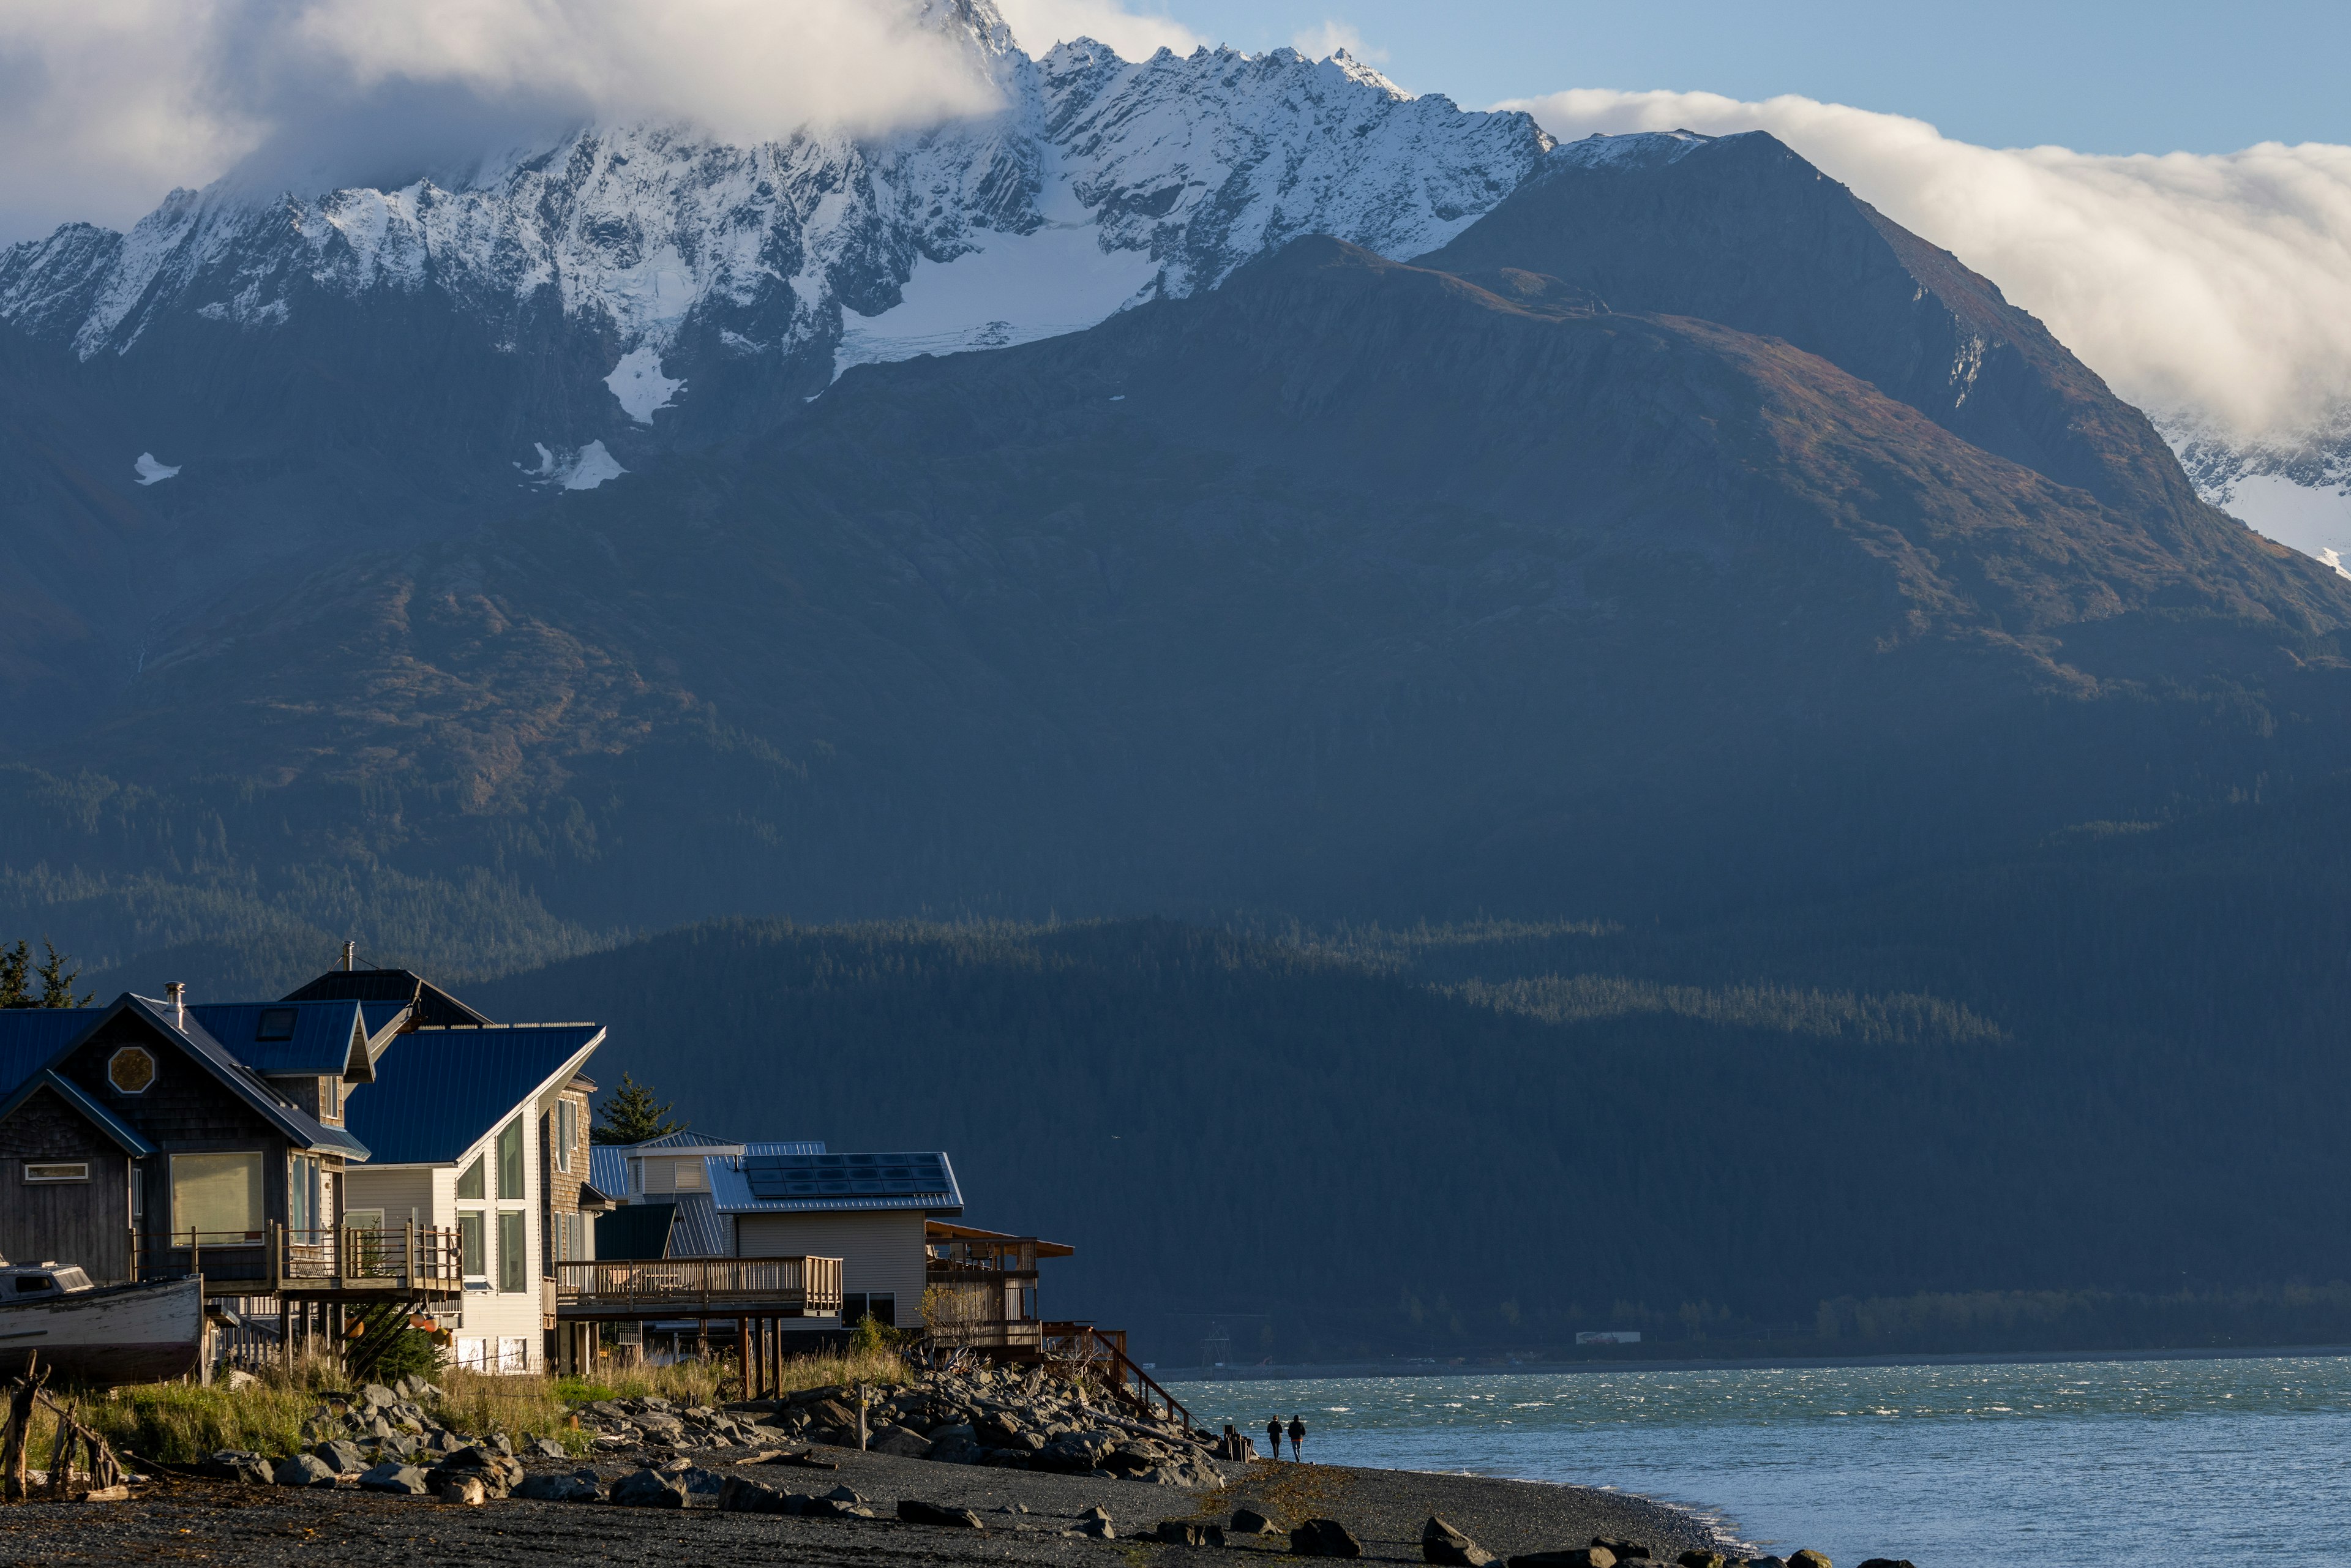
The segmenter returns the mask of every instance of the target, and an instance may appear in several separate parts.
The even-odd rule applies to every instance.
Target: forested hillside
[[[1546,1348],[1609,1323],[1715,1342],[1840,1331],[1905,1348],[2325,1340],[2351,1332],[2351,1292],[2293,1293],[2351,1279],[2351,1225],[2335,1198],[2351,1166],[2333,1127],[2351,1071],[2340,1049],[2343,851],[2306,832],[2340,800],[2231,811],[2181,829],[2084,831],[1991,869],[1719,924],[1508,925],[1248,936],[1156,922],[1026,927],[703,925],[469,990],[495,1017],[598,1016],[613,1030],[599,1072],[650,1078],[699,1124],[737,1136],[822,1136],[838,1147],[947,1146],[981,1225],[1037,1231],[1080,1246],[1051,1283],[1054,1308],[1136,1325],[1176,1355],[1202,1316],[1269,1322],[1284,1358]],[[1873,1297],[2043,1291],[2030,1301],[1865,1306]]]

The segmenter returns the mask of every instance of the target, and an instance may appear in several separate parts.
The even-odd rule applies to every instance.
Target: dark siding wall
[[[0,1126],[0,1253],[13,1262],[78,1264],[98,1282],[118,1281],[129,1278],[127,1161],[120,1149],[55,1092],[38,1091]],[[22,1179],[26,1161],[85,1161],[91,1169],[89,1182],[28,1185]]]
[[[168,1153],[236,1150],[264,1150],[265,1214],[280,1223],[287,1218],[287,1141],[178,1045],[166,1040],[143,1019],[127,1012],[111,1019],[56,1068],[166,1153],[144,1162],[146,1226],[151,1232],[160,1232],[171,1224]],[[120,1046],[144,1045],[156,1059],[156,1079],[142,1093],[121,1094],[107,1081],[107,1062]]]

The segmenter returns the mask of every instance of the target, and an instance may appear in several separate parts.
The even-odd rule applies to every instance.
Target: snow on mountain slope
[[[1253,255],[1301,234],[1327,232],[1395,256],[1438,246],[1516,186],[1551,145],[1528,116],[1463,112],[1444,98],[1414,98],[1343,54],[1313,62],[1285,47],[1256,57],[1224,49],[1129,62],[1092,41],[1062,46],[1035,62],[1020,53],[986,0],[938,8],[1005,100],[998,114],[869,142],[810,131],[781,142],[732,147],[672,126],[594,126],[447,190],[425,178],[402,187],[257,196],[232,181],[174,194],[124,236],[78,225],[0,254],[0,319],[90,358],[134,355],[157,324],[201,320],[257,330],[288,326],[321,301],[444,300],[505,353],[584,332],[600,347],[611,413],[642,428],[658,407],[693,408],[701,355],[805,366],[817,388],[850,363],[1020,340],[1089,326],[1128,302],[1212,286]],[[588,430],[547,433],[577,444]]]
[[[2189,411],[2155,416],[2157,426],[2175,451],[2201,497],[2264,535],[2344,570],[2344,560],[2351,556],[2351,404],[2331,408],[2302,432],[2248,440]]]

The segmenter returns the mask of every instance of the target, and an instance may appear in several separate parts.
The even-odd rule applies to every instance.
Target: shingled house
[[[399,1026],[403,1011],[343,1003],[191,1007],[176,986],[163,1001],[126,993],[104,1008],[0,1010],[0,1250],[16,1260],[79,1263],[94,1281],[116,1281],[199,1266],[210,1281],[258,1284],[282,1276],[291,1254],[334,1223],[340,1185],[370,1154],[343,1123],[349,1092],[372,1081],[375,1048]]]

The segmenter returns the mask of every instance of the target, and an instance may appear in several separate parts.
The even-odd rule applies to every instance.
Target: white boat
[[[204,1319],[201,1281],[193,1278],[101,1287],[92,1285],[82,1268],[45,1263],[37,1266],[0,1264],[0,1371],[22,1365],[22,1351],[37,1351],[41,1364],[53,1369],[58,1381],[87,1385],[115,1385],[157,1381],[195,1371],[202,1348]]]

